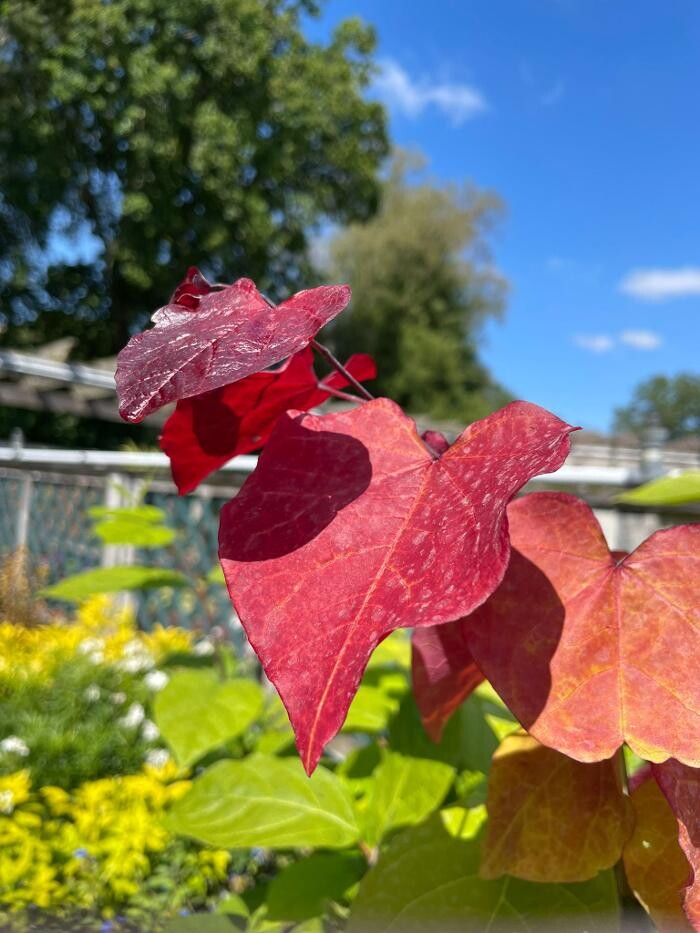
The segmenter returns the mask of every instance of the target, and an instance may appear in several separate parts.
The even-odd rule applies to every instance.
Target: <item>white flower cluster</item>
[[[118,724],[126,728],[136,728],[141,725],[145,717],[145,711],[143,706],[139,703],[136,702],[131,704],[125,715],[118,720]]]
[[[160,732],[157,726],[153,721],[146,719],[143,723],[141,731],[144,739],[149,742],[156,741],[160,736]]]
[[[0,792],[0,813],[7,815],[10,815],[14,809],[14,794],[12,790],[7,789]]]
[[[9,735],[0,742],[0,751],[5,753],[17,755],[21,757],[25,757],[29,755],[30,750],[28,745],[20,737],[13,735]]]
[[[154,767],[162,767],[170,761],[170,756],[166,749],[151,749],[146,756],[146,763]]]
[[[169,681],[169,677],[166,672],[159,670],[152,670],[147,673],[144,678],[144,682],[147,688],[155,692],[162,690],[166,686]]]
[[[105,643],[104,639],[95,637],[96,638],[87,638],[80,642],[78,646],[78,651],[87,656],[92,663],[99,664],[104,661],[104,653]]]
[[[203,638],[193,646],[193,654],[199,657],[211,656],[215,652],[215,647],[211,639]]]
[[[133,639],[124,646],[122,659],[117,665],[118,668],[129,673],[137,673],[150,670],[155,665],[155,659],[142,642],[137,639]]]

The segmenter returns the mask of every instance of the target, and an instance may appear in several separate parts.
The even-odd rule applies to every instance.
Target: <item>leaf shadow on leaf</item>
[[[260,456],[259,466],[242,488],[237,497],[222,510],[219,557],[223,560],[255,562],[278,558],[297,550],[316,538],[333,520],[339,511],[361,496],[369,486],[372,478],[372,468],[368,448],[350,435],[335,432],[307,430],[297,423],[294,428],[296,460],[285,455],[283,469],[269,469],[280,456],[280,448],[286,444],[287,432],[281,422],[295,420],[287,413],[282,415],[271,440]],[[237,506],[237,516],[243,514],[241,505],[247,506],[248,522],[227,520],[226,513],[234,501]],[[265,484],[262,488],[255,475],[265,475]]]
[[[564,607],[549,579],[536,565],[513,548],[505,578],[492,597],[469,618],[469,645],[475,660],[487,678],[497,685],[499,694],[509,708],[518,710],[521,724],[529,730],[546,705],[551,687],[550,666],[561,638],[565,617]],[[492,674],[500,669],[511,672],[507,682]]]
[[[223,456],[230,453],[232,446],[232,438],[238,438],[242,417],[225,404],[224,397],[226,387],[221,387],[196,397],[192,400],[193,414],[192,426],[195,435],[204,452],[210,456]]]

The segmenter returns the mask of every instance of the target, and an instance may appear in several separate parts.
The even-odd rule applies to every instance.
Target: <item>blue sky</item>
[[[393,142],[423,150],[437,179],[468,180],[496,190],[506,201],[508,216],[492,240],[496,262],[512,284],[505,322],[488,324],[481,355],[496,377],[517,396],[542,404],[571,422],[599,430],[609,429],[613,407],[628,400],[635,385],[652,374],[700,371],[700,3],[691,0],[495,0],[327,0],[321,20],[310,25],[309,32],[320,39],[342,18],[357,14],[377,27],[382,70],[374,90],[389,106]]]

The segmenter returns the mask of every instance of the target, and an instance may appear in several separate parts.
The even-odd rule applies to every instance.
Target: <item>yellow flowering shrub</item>
[[[170,763],[158,768],[146,766],[140,774],[112,777],[85,783],[72,792],[49,786],[32,792],[28,770],[0,778],[0,911],[12,914],[32,906],[57,914],[81,909],[108,918],[116,915],[139,916],[149,909],[161,919],[185,906],[190,909],[203,905],[211,895],[221,890],[227,879],[230,855],[226,850],[207,849],[171,836],[160,822],[168,807],[188,789],[189,782],[179,778],[176,766]],[[177,884],[161,902],[148,903],[148,884],[160,871]]]
[[[77,609],[74,619],[30,627],[0,620],[0,677],[5,673],[17,677],[50,676],[57,666],[81,653],[92,657],[96,662],[123,663],[135,658],[151,659],[156,665],[169,654],[190,650],[193,642],[192,632],[179,628],[156,626],[152,632],[144,633],[137,629],[133,613],[126,609],[119,609],[113,598],[101,594],[89,599]]]

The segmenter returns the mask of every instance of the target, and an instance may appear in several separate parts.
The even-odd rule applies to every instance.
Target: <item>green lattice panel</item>
[[[104,501],[104,491],[99,487],[38,481],[33,483],[27,544],[32,564],[35,569],[42,569],[47,583],[53,583],[67,576],[100,564],[102,551],[99,541],[90,534],[91,522],[87,514],[87,509]]]
[[[0,560],[15,550],[16,542],[17,514],[20,496],[21,484],[19,479],[8,477],[0,477]]]
[[[146,496],[146,501],[165,510],[167,523],[178,531],[176,539],[168,548],[137,552],[137,562],[179,570],[193,580],[204,578],[217,563],[219,512],[226,499],[151,493]],[[139,618],[144,626],[149,627],[158,622],[164,625],[179,625],[206,630],[215,625],[229,626],[234,615],[224,585],[210,585],[200,595],[189,589],[157,591],[140,597]]]

